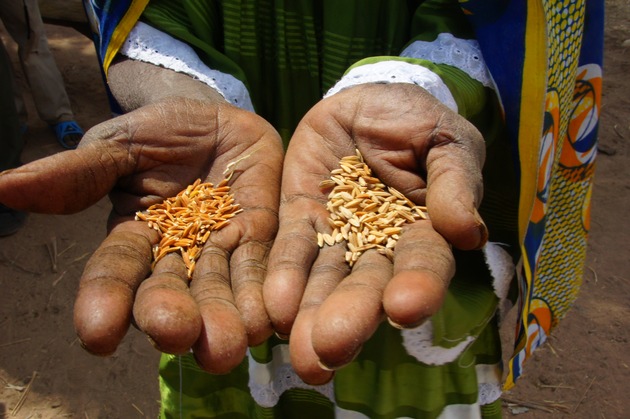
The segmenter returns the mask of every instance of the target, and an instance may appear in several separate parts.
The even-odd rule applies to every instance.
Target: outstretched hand
[[[60,153],[0,174],[0,202],[14,208],[33,212],[69,214],[85,209],[109,193],[113,206],[108,226],[109,234],[86,265],[75,304],[75,326],[83,346],[92,353],[106,355],[113,353],[133,320],[145,332],[159,349],[171,353],[184,353],[192,349],[201,366],[210,372],[225,373],[242,361],[248,344],[259,344],[273,332],[261,299],[266,258],[278,226],[277,216],[283,149],[276,131],[260,117],[218,101],[213,103],[181,98],[166,98],[99,125],[87,132],[77,150]],[[224,177],[224,169],[236,161],[230,183],[235,200],[243,210],[223,228],[212,233],[202,252],[189,284],[183,259],[174,253],[160,260],[151,274],[152,248],[158,241],[158,234],[145,223],[133,220],[135,213],[176,194],[198,179],[217,185]]]
[[[320,384],[332,379],[332,370],[351,362],[385,317],[396,327],[418,326],[440,308],[454,272],[454,261],[450,245],[466,250],[480,248],[487,239],[487,230],[476,209],[481,199],[482,185],[481,171],[485,156],[485,145],[479,132],[464,119],[441,104],[424,90],[414,85],[400,84],[374,84],[354,87],[322,100],[302,120],[291,141],[285,159],[281,193],[280,228],[270,255],[268,273],[263,290],[265,304],[277,334],[290,336],[291,360],[297,373],[308,383]],[[351,269],[345,260],[344,244],[318,247],[317,232],[331,232],[326,205],[327,195],[317,187],[337,168],[342,157],[354,154],[356,147],[361,152],[366,162],[383,183],[397,189],[418,205],[427,205],[430,220],[418,221],[406,225],[395,248],[393,262],[375,250],[369,250],[362,254]]]

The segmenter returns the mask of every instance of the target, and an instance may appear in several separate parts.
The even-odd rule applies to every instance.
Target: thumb
[[[463,250],[478,249],[484,245],[488,238],[487,228],[477,210],[483,194],[482,168],[485,155],[482,140],[470,141],[467,145],[462,142],[453,142],[447,141],[443,144],[430,150],[427,159],[428,184],[426,201],[430,217],[434,227],[440,233],[452,244],[456,247]]]
[[[95,144],[75,150],[63,152],[38,160],[15,169],[8,170],[0,173],[0,203],[14,209],[38,213],[67,214],[76,213],[96,203],[112,189],[121,174],[120,160],[116,158],[111,146],[106,147],[99,144]]]

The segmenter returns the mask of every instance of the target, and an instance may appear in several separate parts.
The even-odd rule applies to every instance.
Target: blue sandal
[[[52,125],[53,130],[55,131],[56,137],[60,145],[64,148],[69,150],[76,149],[80,141],[84,134],[83,130],[80,127],[75,121],[65,121]]]

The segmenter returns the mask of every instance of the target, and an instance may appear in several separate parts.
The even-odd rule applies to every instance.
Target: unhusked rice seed
[[[161,203],[150,206],[146,211],[136,213],[135,219],[144,221],[159,233],[160,242],[153,247],[153,269],[159,260],[168,254],[174,252],[180,253],[186,266],[188,278],[192,278],[196,262],[201,253],[202,248],[209,238],[211,233],[225,226],[233,216],[242,211],[234,201],[227,179],[222,180],[215,188],[212,183],[203,183],[198,179],[174,197],[166,199]]]
[[[323,180],[319,186],[322,191],[331,190],[328,196],[327,209],[330,213],[329,222],[333,233],[317,232],[317,242],[319,247],[345,242],[347,249],[345,259],[351,267],[364,251],[375,248],[380,253],[392,260],[395,246],[400,236],[404,224],[427,218],[426,207],[416,205],[396,189],[386,186],[377,178],[373,176],[370,168],[365,162],[358,148],[355,155],[343,157],[340,161],[340,167],[331,171],[330,179]]]

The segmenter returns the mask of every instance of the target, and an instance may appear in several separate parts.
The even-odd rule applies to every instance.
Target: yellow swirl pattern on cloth
[[[525,255],[524,267],[527,295],[523,295],[522,329],[516,344],[516,354],[512,360],[505,388],[512,388],[514,380],[514,369],[522,370],[522,362],[541,344],[566,313],[577,296],[582,280],[589,223],[591,188],[597,144],[590,139],[599,119],[601,88],[601,68],[593,64],[580,67],[578,61],[582,44],[585,1],[544,1],[543,10],[547,22],[546,33],[548,41],[546,104],[542,138],[540,142],[535,198],[529,214],[523,251]],[[536,109],[524,109],[523,112],[540,112]]]

